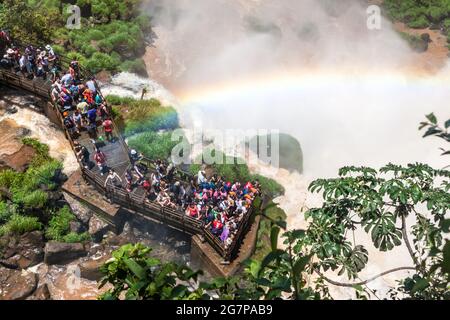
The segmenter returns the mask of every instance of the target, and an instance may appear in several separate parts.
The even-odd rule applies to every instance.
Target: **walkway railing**
[[[87,181],[101,194],[109,198],[112,202],[132,211],[134,211],[188,233],[202,235],[204,240],[208,242],[219,254],[223,258],[225,262],[229,262],[237,256],[242,241],[245,236],[253,210],[253,207],[248,211],[240,225],[232,243],[229,247],[225,247],[218,237],[212,234],[204,225],[202,221],[189,217],[182,211],[160,206],[158,203],[146,200],[145,197],[141,197],[128,193],[126,190],[112,186],[104,187],[104,181],[96,174],[83,166],[78,158],[77,158],[83,177]],[[57,116],[74,153],[75,151],[73,138],[65,128],[62,114],[57,106],[51,97],[51,82],[48,80],[36,79],[30,80],[20,74],[14,72],[0,67],[0,81],[10,86],[28,91],[45,99],[50,102],[54,112]],[[127,159],[129,159],[129,148],[114,124],[115,136],[118,137],[122,150],[127,153]],[[185,181],[194,177],[191,174],[177,169],[178,174],[178,178]],[[63,71],[71,63],[66,58],[60,58],[61,67]],[[154,168],[152,162],[148,159],[144,158],[142,161],[150,168]],[[92,77],[87,71],[81,70],[84,76]],[[94,81],[101,95],[98,84]]]

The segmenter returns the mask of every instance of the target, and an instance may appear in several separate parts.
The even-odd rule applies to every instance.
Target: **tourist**
[[[105,189],[110,181],[114,187],[118,188],[122,187],[122,180],[120,176],[112,169],[110,169],[107,177],[104,183],[104,184]]]
[[[65,127],[68,131],[71,137],[73,138],[75,134],[79,134],[76,124],[73,119],[68,112],[64,112],[63,116],[64,116],[63,122]]]
[[[106,139],[110,142],[114,141],[113,140],[113,124],[110,118],[107,118],[103,123],[104,132]]]
[[[73,115],[73,119],[77,127],[79,133],[82,130],[83,126],[83,121],[82,116],[78,110],[75,110],[74,114]]]
[[[97,148],[94,157],[94,159],[100,171],[100,174],[103,176],[106,169],[106,160],[107,162],[106,156],[103,152],[98,149]]]
[[[83,118],[87,119],[87,114],[89,110],[89,104],[87,102],[83,101],[82,101],[76,105],[78,106],[76,107],[79,112],[83,117]]]
[[[95,107],[90,107],[90,108],[87,113],[87,117],[90,124],[96,124],[97,115],[97,111]]]
[[[126,190],[131,193],[132,192],[133,180],[133,176],[131,170],[128,169],[125,174],[126,186]]]
[[[205,171],[201,170],[198,173],[197,178],[198,176],[197,183],[200,187],[201,186],[207,181]]]
[[[106,104],[101,103],[99,104],[98,105],[96,101],[96,104],[99,111],[102,121],[107,120],[105,119],[110,118],[110,114],[106,105]],[[99,96],[98,94],[97,96]]]
[[[80,145],[78,141],[75,141],[74,143],[77,157],[85,169],[90,169],[90,162],[89,157],[90,159],[90,154],[88,150],[85,146]]]
[[[186,215],[193,218],[197,218],[199,214],[199,211],[197,205],[195,203],[191,203],[186,210]]]

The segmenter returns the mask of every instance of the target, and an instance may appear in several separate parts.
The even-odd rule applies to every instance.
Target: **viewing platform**
[[[124,211],[134,214],[165,224],[173,228],[192,235],[192,257],[200,263],[203,268],[218,276],[229,276],[238,270],[241,262],[250,257],[255,247],[259,218],[253,218],[254,209],[259,208],[250,208],[241,221],[235,236],[231,245],[227,246],[204,225],[203,221],[187,216],[184,211],[162,206],[145,198],[145,191],[141,188],[134,188],[130,193],[123,188],[110,185],[105,186],[106,175],[101,175],[97,165],[86,169],[79,161],[80,169],[71,175],[61,189],[66,192],[91,209],[103,220],[118,230],[123,222],[124,216],[120,213]],[[15,88],[29,92],[43,99],[48,101],[43,111],[52,122],[57,124],[64,132],[73,150],[75,141],[87,148],[92,158],[94,152],[94,145],[86,131],[81,131],[79,136],[74,138],[66,129],[60,109],[53,101],[50,94],[52,81],[40,79],[28,79],[19,72],[0,68],[0,83]],[[113,122],[113,141],[105,143],[98,148],[106,155],[107,167],[114,170],[120,177],[124,177],[126,171],[131,168],[131,162],[129,156],[129,149]],[[60,57],[61,69],[66,69],[70,61]],[[181,181],[186,179],[186,173],[182,173],[175,178]],[[98,124],[99,135],[104,135],[101,120]],[[83,70],[83,78],[93,78],[89,73]],[[97,91],[101,94],[100,89],[96,83]]]

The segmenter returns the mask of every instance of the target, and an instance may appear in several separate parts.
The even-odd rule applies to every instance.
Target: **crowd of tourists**
[[[144,169],[138,167],[135,162],[139,160],[139,154],[134,149],[130,152],[136,156],[132,157],[133,169],[126,173],[126,187],[128,191],[135,185],[145,189],[147,201],[155,201],[162,206],[184,211],[187,216],[198,220],[228,247],[232,243],[241,223],[250,209],[255,198],[260,192],[260,185],[258,181],[244,183],[236,182],[232,183],[217,175],[212,175],[208,178],[204,170],[200,170],[196,176],[188,180],[177,179],[177,168],[171,163],[166,163],[160,160],[155,161],[155,170],[147,176],[143,173]],[[133,175],[136,179],[135,184],[132,183]],[[119,179],[116,178],[116,182],[120,183]]]
[[[154,163],[155,170],[151,170],[141,162],[142,156],[135,150],[130,151],[131,166],[122,176],[107,166],[108,159],[101,147],[107,143],[116,143],[113,134],[113,124],[106,102],[98,89],[94,78],[84,79],[78,61],[72,61],[65,73],[59,66],[58,59],[51,46],[47,45],[43,48],[26,47],[23,52],[16,47],[7,47],[1,63],[2,67],[12,69],[30,79],[40,77],[46,81],[51,81],[51,96],[63,117],[64,124],[73,141],[77,158],[86,169],[92,169],[96,164],[101,176],[106,176],[104,187],[109,191],[113,187],[124,189],[130,193],[139,188],[143,189],[146,201],[153,201],[164,207],[180,210],[189,217],[201,221],[203,225],[222,241],[225,247],[230,246],[243,220],[250,209],[255,198],[260,192],[259,181],[243,183],[228,181],[217,175],[208,175],[201,169],[196,176],[186,180],[177,179],[177,168],[172,164],[159,160]],[[92,149],[77,140],[82,131],[86,131],[91,139]],[[98,135],[101,127],[103,135]],[[51,79],[47,76],[51,72]],[[91,156],[90,149],[94,150]]]

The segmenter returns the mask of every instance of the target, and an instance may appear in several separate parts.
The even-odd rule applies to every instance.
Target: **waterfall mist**
[[[320,205],[320,197],[307,193],[306,188],[311,180],[321,177],[335,177],[340,167],[350,165],[379,167],[391,162],[400,164],[423,162],[442,169],[449,161],[440,155],[439,146],[443,145],[436,139],[423,139],[417,129],[425,114],[433,112],[443,121],[449,117],[450,92],[447,86],[450,74],[450,69],[446,67],[435,73],[429,73],[429,67],[433,62],[412,51],[387,19],[382,19],[382,30],[369,30],[366,25],[368,1],[348,0],[195,0],[150,0],[142,9],[151,14],[155,35],[152,47],[148,48],[145,58],[150,76],[168,87],[180,101],[178,109],[185,127],[201,126],[206,129],[276,129],[293,136],[300,142],[304,155],[304,175],[277,172],[271,175],[286,187],[286,195],[276,200],[288,215],[288,225],[292,227],[305,227],[300,208]],[[369,266],[360,274],[363,279],[382,271],[410,263],[408,253],[401,247],[387,253],[381,253],[374,248],[369,237],[360,231],[356,233],[357,242],[365,244],[370,253]],[[384,293],[402,274],[384,276],[370,286]],[[352,295],[351,290],[333,289],[340,297]],[[263,172],[266,168],[252,168]]]
[[[352,164],[379,166],[389,162],[423,161],[438,166],[443,164],[434,141],[422,141],[416,127],[426,113],[434,112],[443,117],[449,114],[445,102],[450,96],[447,92],[443,75],[420,77],[420,67],[417,56],[391,27],[389,21],[383,20],[381,30],[369,30],[366,25],[368,4],[363,1],[292,0],[229,1],[212,0],[151,0],[144,9],[151,13],[156,34],[155,48],[149,50],[147,57],[158,56],[157,60],[147,59],[150,74],[167,85],[181,101],[180,112],[186,126],[201,123],[204,128],[228,128],[279,129],[296,137],[302,145],[305,155],[305,175],[312,176],[334,175],[340,166]]]

